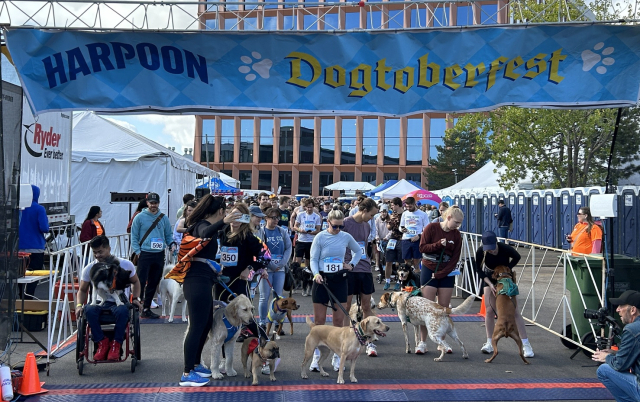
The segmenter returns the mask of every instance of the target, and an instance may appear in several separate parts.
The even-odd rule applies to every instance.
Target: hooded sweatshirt
[[[164,252],[165,248],[172,244],[173,240],[173,229],[168,218],[166,213],[140,246],[140,242],[157,217],[162,213],[159,209],[155,215],[151,213],[148,208],[144,208],[133,220],[131,234],[131,246],[134,253],[140,254],[140,251],[155,253]],[[152,249],[152,242],[157,247]]]
[[[22,211],[21,216],[19,230],[19,250],[30,252],[43,252],[45,248],[45,241],[44,234],[49,231],[49,225],[46,213],[45,208],[38,203],[40,192],[39,186],[31,185],[33,193],[33,197],[31,206]]]

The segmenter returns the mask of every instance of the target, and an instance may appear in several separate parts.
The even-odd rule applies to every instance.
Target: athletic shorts
[[[420,259],[422,256],[419,250],[419,241],[413,242],[409,240],[401,240],[402,248],[402,257],[404,260],[415,259]]]
[[[375,292],[373,277],[372,273],[358,272],[347,272],[348,284],[348,295],[355,295],[359,294],[370,295]]]
[[[340,303],[346,303],[348,296],[348,286],[347,271],[330,274],[321,273],[322,276],[327,286]],[[319,284],[314,281],[312,288],[312,302],[327,305],[330,303],[330,297],[323,284]]]
[[[301,258],[305,258],[307,262],[307,264],[310,264],[310,252],[312,243],[310,242],[303,242],[297,241],[295,247],[295,257]]]
[[[401,263],[403,262],[401,248],[402,247],[401,243],[397,243],[396,247],[393,249],[386,249],[385,254],[386,262],[393,263]]]
[[[448,276],[444,278],[438,279],[434,278],[432,279],[433,275],[433,271],[425,267],[421,267],[421,273],[420,278],[421,286],[428,285],[426,286],[437,288],[453,288],[455,284],[455,276]]]

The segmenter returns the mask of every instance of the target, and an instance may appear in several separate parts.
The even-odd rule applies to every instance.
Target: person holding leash
[[[350,249],[354,253],[352,261],[360,261],[362,256],[362,248],[350,234],[343,232],[344,226],[344,214],[339,210],[334,209],[328,215],[328,228],[315,236],[311,246],[311,269],[313,276],[312,296],[314,316],[314,324],[319,325],[325,325],[327,305],[339,302],[347,311],[348,289],[347,273],[353,269],[352,265],[344,262],[345,248]],[[339,307],[333,310],[333,327],[343,327],[345,315]],[[319,364],[320,352],[316,348],[309,370],[314,371],[319,371]],[[335,372],[339,370],[340,358],[335,353],[331,361]],[[332,300],[327,288],[334,295],[337,300]]]
[[[475,268],[481,282],[485,284],[484,288],[485,316],[485,326],[487,338],[487,342],[481,348],[482,353],[491,354],[494,352],[491,341],[494,330],[495,324],[496,289],[497,281],[492,278],[493,270],[498,266],[506,266],[512,269],[517,265],[521,258],[520,254],[511,246],[502,242],[498,243],[496,234],[491,231],[485,231],[482,236],[482,246],[477,249],[475,258],[476,264]],[[519,334],[522,340],[524,357],[530,358],[535,356],[528,338],[525,323],[518,308],[516,314],[515,320]],[[514,300],[517,296],[513,296]]]
[[[451,275],[456,267],[460,257],[462,245],[462,238],[458,229],[464,218],[464,213],[455,205],[444,211],[442,222],[429,223],[423,230],[419,246],[422,257],[420,265],[420,274],[422,296],[432,301],[437,301],[441,306],[449,307],[455,281],[455,276]],[[420,326],[420,342],[415,350],[415,354],[423,354],[427,352],[426,340],[428,335],[426,326]]]

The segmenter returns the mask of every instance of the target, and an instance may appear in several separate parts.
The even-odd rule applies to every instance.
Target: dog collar
[[[114,275],[112,283],[110,290],[112,293],[116,288],[116,281],[117,277],[117,273],[118,272],[114,273]]]
[[[280,309],[278,305],[277,304],[277,300],[279,300],[279,298],[274,298],[273,303],[273,310],[280,313],[285,312],[287,311],[285,310]]]
[[[359,322],[357,325],[353,326],[354,332],[356,336],[356,337],[361,345],[365,345],[367,342],[367,337],[362,330],[361,325]]]

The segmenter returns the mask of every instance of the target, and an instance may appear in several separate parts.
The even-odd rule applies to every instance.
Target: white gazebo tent
[[[340,181],[324,187],[325,190],[336,191],[344,191],[346,192],[351,191],[355,192],[356,191],[367,191],[371,190],[375,188],[375,186],[367,182],[354,182]]]
[[[111,203],[111,193],[138,193],[157,192],[161,198],[160,208],[169,218],[172,224],[175,224],[177,211],[182,205],[182,196],[187,193],[194,194],[198,183],[197,174],[209,177],[218,177],[218,173],[178,154],[142,136],[92,112],[81,112],[73,115],[70,213],[76,216],[76,222],[81,225],[92,205],[100,206],[103,212],[101,220],[108,235],[122,234],[126,232],[130,211],[135,211],[137,204]]]
[[[380,197],[380,199],[391,199],[395,197],[402,197],[411,192],[417,190],[421,189],[421,188],[412,184],[406,180],[402,179],[395,184],[379,192],[374,194],[375,197]]]

